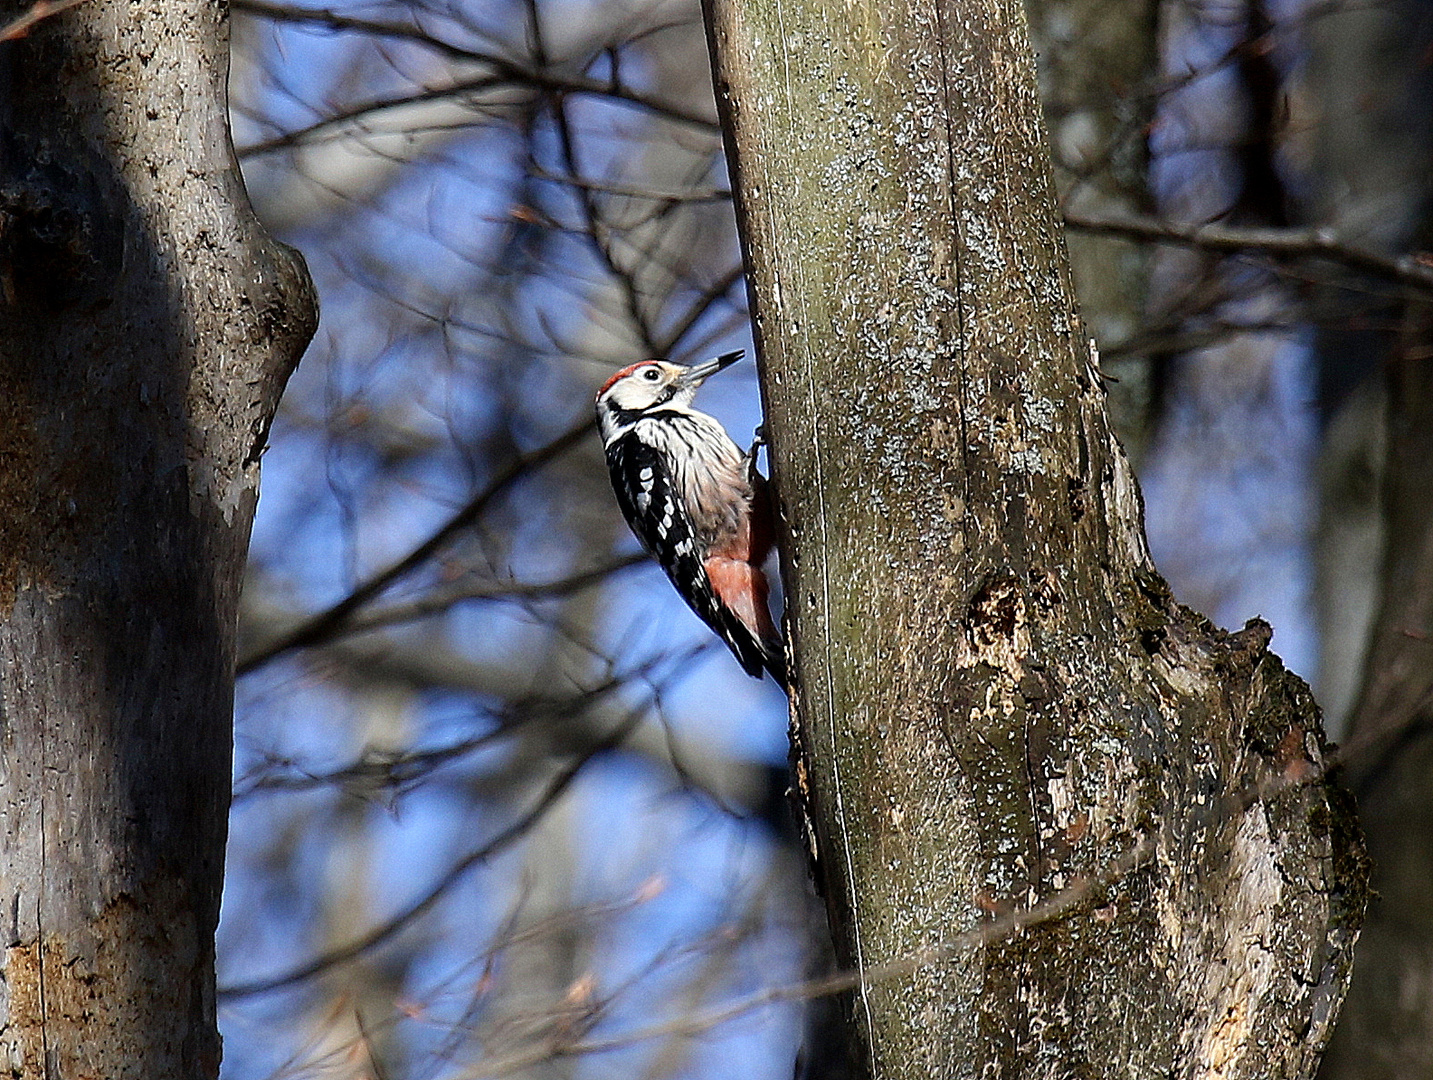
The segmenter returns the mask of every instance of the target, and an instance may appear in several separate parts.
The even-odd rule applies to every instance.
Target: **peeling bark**
[[[94,0],[42,21],[26,39],[0,44],[0,902],[5,913],[6,947],[0,985],[0,1075],[14,1077],[213,1077],[219,1068],[212,968],[228,801],[236,601],[257,489],[259,458],[282,385],[314,328],[313,294],[299,257],[265,237],[249,209],[229,144],[226,107],[227,23],[222,6],[197,0],[161,0],[143,13],[114,0]]]
[[[1109,426],[1104,389],[1073,308],[1023,13],[1013,0],[887,5],[867,0],[710,0],[708,14],[751,278],[775,477],[784,515],[788,618],[798,677],[792,700],[798,776],[843,960],[866,969],[1062,891],[1148,842],[1151,858],[1061,917],[904,977],[864,985],[851,1004],[866,1069],[873,1077],[1048,1076],[1300,1077],[1312,1074],[1342,996],[1364,896],[1361,851],[1346,801],[1320,776],[1325,750],[1313,698],[1268,650],[1267,626],[1226,634],[1175,601],[1147,556],[1138,489]]]

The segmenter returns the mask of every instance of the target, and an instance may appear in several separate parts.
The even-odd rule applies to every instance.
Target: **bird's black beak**
[[[681,380],[684,386],[695,388],[699,386],[712,375],[735,363],[744,356],[744,349],[725,353],[713,359],[688,367],[682,375]]]

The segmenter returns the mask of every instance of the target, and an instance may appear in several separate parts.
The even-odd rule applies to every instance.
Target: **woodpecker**
[[[738,350],[690,367],[654,358],[617,371],[597,392],[596,409],[611,479],[623,516],[645,549],[658,561],[684,600],[728,646],[747,674],[760,679],[764,670],[785,687],[784,649],[768,608],[768,583],[762,565],[774,543],[767,483],[754,467],[758,442],[744,453],[715,418],[690,407],[696,391],[708,377],[736,362],[744,353]]]

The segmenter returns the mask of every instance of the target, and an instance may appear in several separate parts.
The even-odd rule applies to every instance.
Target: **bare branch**
[[[1065,211],[1067,226],[1084,232],[1165,243],[1220,253],[1259,253],[1286,258],[1316,258],[1340,264],[1348,268],[1426,291],[1433,291],[1433,265],[1415,256],[1389,257],[1343,243],[1328,229],[1296,229],[1232,226],[1215,223],[1183,225],[1152,216],[1133,216],[1104,217]]]
[[[479,51],[452,44],[408,24],[350,17],[329,9],[296,8],[260,0],[236,0],[232,7],[258,17],[294,23],[315,24],[338,32],[349,31],[412,41],[457,60],[484,65],[488,70],[481,75],[447,86],[367,103],[294,131],[238,149],[241,158],[296,145],[334,127],[382,112],[412,104],[455,98],[481,90],[505,86],[520,86],[555,95],[572,94],[595,96],[644,109],[662,117],[709,133],[721,130],[714,118],[699,115],[614,80],[602,80],[579,74],[560,74],[546,67],[526,65],[495,53]]]
[[[1073,879],[1069,885],[1037,903],[999,914],[972,928],[938,940],[912,952],[876,964],[757,991],[708,1009],[602,1038],[579,1040],[558,1046],[547,1044],[463,1073],[460,1080],[486,1080],[528,1068],[544,1060],[620,1050],[642,1042],[675,1035],[688,1036],[708,1031],[769,1005],[837,994],[909,976],[921,969],[970,951],[1013,938],[1028,929],[1072,915],[1154,859],[1158,849],[1153,835],[1142,836],[1099,871]],[[1221,799],[1220,814],[1230,821],[1260,803],[1268,803],[1325,777],[1329,772],[1376,747],[1382,739],[1354,740],[1315,763],[1298,756],[1288,761],[1274,760],[1275,768],[1262,780]]]
[[[600,754],[618,746],[640,720],[649,704],[645,702],[631,710],[621,722],[589,746],[548,782],[539,796],[529,808],[485,843],[460,858],[422,896],[396,915],[349,944],[330,951],[283,974],[234,985],[220,990],[220,997],[231,1000],[255,995],[305,982],[334,967],[353,960],[388,941],[434,907],[440,899],[470,871],[511,846],[545,815],[568,789],[587,763]]]
[[[608,271],[620,286],[629,319],[649,355],[660,355],[664,350],[658,347],[649,322],[642,311],[641,296],[633,273],[615,258],[610,236],[611,231],[602,217],[599,205],[592,191],[581,183],[582,171],[578,161],[576,145],[564,102],[559,98],[554,101],[552,110],[559,138],[564,166],[569,177],[576,181],[574,188],[594,247]]]
[[[484,1080],[516,1072],[557,1056],[568,1057],[614,1051],[657,1038],[702,1033],[769,1005],[842,993],[867,985],[901,978],[954,955],[1007,939],[1035,926],[1071,914],[1085,902],[1147,863],[1154,854],[1154,844],[1146,836],[1098,873],[1079,880],[1042,902],[992,919],[973,928],[931,944],[915,952],[857,970],[848,970],[809,980],[763,989],[726,1003],[668,1021],[653,1024],[608,1037],[573,1041],[563,1046],[544,1045],[461,1074],[463,1080]]]
[[[732,191],[728,188],[705,188],[686,192],[662,191],[645,188],[604,183],[551,172],[534,164],[529,170],[535,178],[582,188],[594,192],[639,200],[675,205],[687,203],[724,202],[732,200]]]
[[[404,603],[397,603],[351,618],[342,629],[345,633],[367,631],[413,621],[442,613],[459,603],[478,600],[537,600],[566,596],[602,582],[619,572],[648,562],[650,557],[643,553],[634,553],[611,561],[606,564],[546,582],[459,581],[433,590],[421,597]]]
[[[393,583],[424,564],[458,534],[478,520],[492,502],[518,480],[573,448],[595,430],[595,418],[579,423],[548,443],[515,459],[479,493],[408,554],[356,587],[344,599],[310,618],[283,636],[244,658],[238,663],[237,674],[246,674],[289,652],[325,641],[357,611]]]

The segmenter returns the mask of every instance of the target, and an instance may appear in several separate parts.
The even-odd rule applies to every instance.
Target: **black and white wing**
[[[630,432],[608,444],[605,451],[615,494],[625,519],[645,549],[658,561],[680,594],[703,621],[725,641],[748,674],[760,678],[765,666],[763,651],[747,629],[720,602],[707,575],[704,552],[687,509],[675,487],[675,479],[660,450]]]

